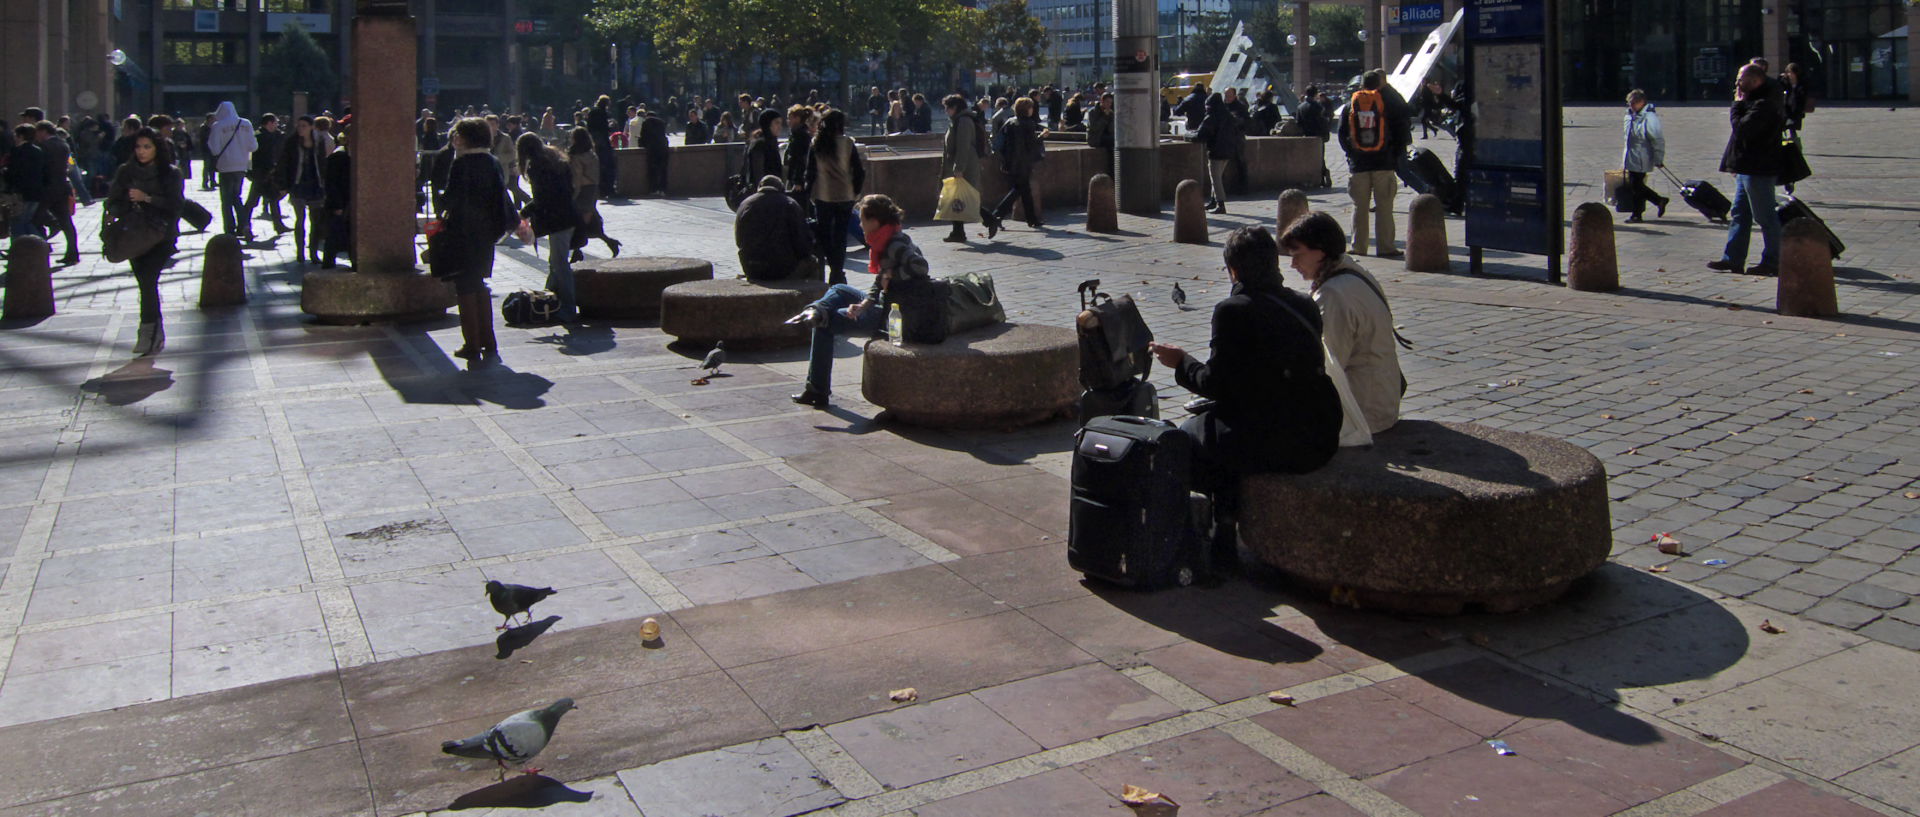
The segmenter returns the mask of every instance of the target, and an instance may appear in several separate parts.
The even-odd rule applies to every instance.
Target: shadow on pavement
[[[496,639],[496,659],[503,660],[510,658],[513,653],[528,646],[563,618],[557,615],[551,615],[528,624],[510,628],[499,635]]]
[[[592,793],[569,788],[558,780],[539,774],[525,774],[460,795],[446,807],[447,811],[483,808],[542,808],[562,803],[584,803],[592,800]]]
[[[81,387],[83,391],[100,395],[109,405],[122,406],[136,403],[173,386],[172,371],[155,366],[152,358],[136,358],[123,366],[100,377],[86,381]]]

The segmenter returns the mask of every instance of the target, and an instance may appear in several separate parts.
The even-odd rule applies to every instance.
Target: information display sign
[[[1467,190],[1466,235],[1475,273],[1481,270],[1483,248],[1547,256],[1549,279],[1558,284],[1564,241],[1562,225],[1564,214],[1557,0],[1471,0],[1467,11],[1465,64],[1473,124],[1473,139],[1468,147],[1463,175]]]

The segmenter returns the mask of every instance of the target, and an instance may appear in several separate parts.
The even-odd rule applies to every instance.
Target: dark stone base
[[[344,325],[393,322],[402,323],[437,319],[456,304],[452,285],[427,275],[416,273],[360,273],[347,270],[320,270],[307,273],[303,278],[301,304],[302,311],[322,323]]]
[[[589,318],[650,320],[660,317],[662,292],[668,287],[685,282],[712,279],[714,265],[701,259],[667,257],[655,258],[640,258],[592,259],[574,265],[576,293],[581,315]]]
[[[897,347],[883,338],[868,342],[863,357],[863,395],[870,402],[885,409],[889,418],[908,424],[933,428],[974,429],[1008,429],[1067,415],[1079,394],[1077,336],[1069,329],[1035,325],[1003,324],[954,334],[941,344],[908,344]]]
[[[1494,613],[1516,610],[1556,599],[1573,581],[1604,564],[1612,546],[1605,472],[1601,462],[1579,446],[1551,438],[1472,425],[1408,420],[1377,437],[1373,449],[1343,449],[1326,467],[1305,475],[1262,474],[1243,479],[1240,534],[1243,544],[1264,562],[1306,586],[1327,592],[1335,602],[1392,611],[1446,615],[1477,607]]]
[[[783,322],[823,295],[828,285],[819,281],[786,281],[756,283],[741,279],[715,279],[673,284],[661,293],[660,329],[684,344],[698,348],[724,340],[733,351],[761,350],[804,346],[809,342],[808,328],[787,325]]]

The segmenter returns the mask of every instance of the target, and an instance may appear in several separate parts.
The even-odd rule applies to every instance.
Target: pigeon
[[[726,362],[726,354],[723,341],[717,341],[714,348],[705,356],[701,365],[702,369],[706,370],[706,377],[711,377],[718,374],[721,366]]]
[[[485,592],[495,610],[504,616],[503,625],[496,627],[497,631],[508,629],[507,623],[516,615],[525,613],[530,624],[532,620],[530,610],[531,606],[557,592],[552,587],[538,588],[489,580],[485,585]]]
[[[1178,282],[1174,282],[1171,294],[1171,299],[1180,309],[1184,310],[1188,308],[1186,292],[1182,289]]]
[[[549,742],[562,715],[576,707],[572,698],[562,698],[545,707],[527,710],[510,716],[481,733],[463,740],[442,742],[442,753],[463,757],[495,760],[499,767],[500,777],[504,780],[508,761],[523,765],[537,755]],[[535,774],[541,770],[535,768],[525,768],[522,773]]]

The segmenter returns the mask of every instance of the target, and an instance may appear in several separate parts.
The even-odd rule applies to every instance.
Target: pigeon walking
[[[717,341],[714,347],[704,358],[700,368],[706,370],[705,378],[717,375],[721,367],[726,361],[726,355],[724,341]]]
[[[485,592],[493,608],[504,616],[503,625],[496,627],[497,631],[508,629],[507,623],[516,615],[525,613],[530,624],[532,620],[530,611],[531,605],[557,593],[552,587],[538,588],[489,580],[485,585]]]
[[[480,759],[494,759],[498,765],[500,778],[504,780],[508,763],[525,764],[542,751],[550,740],[562,715],[576,707],[572,698],[562,698],[546,707],[527,710],[510,716],[479,734],[465,739],[444,741],[442,745],[443,754]],[[535,768],[523,768],[523,774],[537,774],[540,770]]]
[[[1187,302],[1187,295],[1178,282],[1174,282],[1171,294],[1171,298],[1178,308],[1184,310],[1188,309]]]

